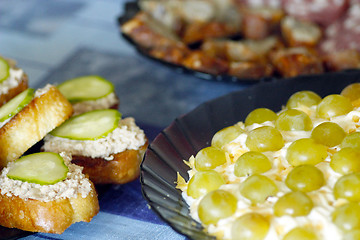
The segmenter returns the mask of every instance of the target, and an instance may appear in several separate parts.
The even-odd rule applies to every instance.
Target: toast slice
[[[52,152],[66,152],[72,155],[72,162],[83,167],[84,171],[95,184],[122,184],[136,179],[139,175],[140,163],[148,145],[148,141],[142,130],[135,124],[135,120],[129,117],[119,121],[118,127],[104,137],[96,140],[75,140],[63,137],[58,137],[48,134],[44,139],[44,144],[41,150]]]
[[[81,172],[82,168],[70,163],[71,158],[63,154],[59,154],[67,161],[66,165],[70,168],[66,179],[52,185],[43,185],[10,179],[6,175],[8,168],[4,168],[0,178],[0,225],[10,228],[18,228],[26,231],[37,232],[55,233],[59,234],[63,232],[73,223],[82,221],[89,222],[99,211],[99,206],[96,191],[92,182]]]
[[[63,122],[72,115],[73,111],[72,105],[68,101],[59,91],[57,88],[51,85],[47,85],[47,86],[36,91],[34,99],[4,125],[0,129],[0,168],[6,166],[8,162],[12,161],[18,158],[36,143],[42,139],[45,135]]]
[[[8,64],[10,68],[10,73],[8,78],[2,82],[0,84],[0,107],[10,100],[18,94],[22,92],[28,88],[28,77],[24,72],[23,70],[16,67],[16,62],[12,60],[8,59],[4,59]]]

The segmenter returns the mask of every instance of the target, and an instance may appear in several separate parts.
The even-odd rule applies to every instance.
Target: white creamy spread
[[[22,69],[18,69],[10,68],[9,71],[9,76],[7,79],[0,83],[0,95],[3,94],[7,94],[9,90],[18,86],[22,80],[22,78],[24,75],[24,73]]]
[[[256,212],[270,217],[270,223],[271,225],[265,240],[279,240],[283,238],[285,234],[295,227],[302,226],[309,226],[318,234],[319,239],[336,240],[343,240],[343,234],[334,224],[331,220],[331,214],[337,206],[343,205],[347,201],[343,199],[335,200],[332,190],[336,182],[342,175],[333,171],[329,164],[330,158],[331,150],[340,150],[340,146],[335,146],[328,151],[328,157],[322,162],[316,165],[324,174],[326,184],[316,191],[306,193],[312,199],[314,206],[309,215],[298,217],[287,216],[275,217],[273,211],[273,205],[278,199],[286,193],[291,191],[284,182],[286,177],[293,167],[286,160],[286,151],[290,144],[297,139],[310,137],[312,131],[281,131],[285,144],[283,148],[278,151],[263,152],[267,157],[272,160],[272,169],[262,174],[273,180],[278,187],[279,191],[276,196],[271,196],[263,204],[252,205],[250,201],[241,195],[239,189],[239,183],[243,182],[247,177],[238,177],[234,175],[234,161],[241,155],[249,150],[245,143],[247,137],[247,133],[253,129],[263,126],[274,126],[273,122],[268,121],[261,124],[255,124],[245,127],[242,122],[236,123],[246,131],[231,142],[224,146],[223,149],[231,160],[224,164],[213,169],[222,174],[226,183],[219,188],[227,191],[233,194],[238,200],[236,212],[232,216],[220,220],[216,225],[210,224],[206,228],[210,235],[216,236],[220,239],[231,239],[231,227],[233,222],[239,217],[248,212]],[[335,117],[329,120],[338,124],[348,133],[356,131],[360,133],[360,108],[355,108],[354,110],[345,115]],[[177,185],[183,191],[182,195],[189,206],[191,216],[196,220],[200,222],[198,215],[197,209],[202,197],[195,199],[187,195],[187,185]],[[316,118],[315,113],[316,107],[302,109],[311,117],[314,127],[327,120]],[[188,172],[190,179],[197,171],[194,167],[194,157],[192,156],[188,162],[191,168]]]
[[[77,115],[82,113],[87,112],[94,110],[104,109],[108,109],[115,105],[119,103],[119,101],[114,92],[112,92],[106,96],[95,100],[83,101],[75,103],[73,105],[74,112],[73,115]]]
[[[34,98],[38,97],[49,91],[49,89],[54,85],[48,84],[43,88],[37,89],[34,94]],[[2,122],[0,122],[0,128],[2,127],[13,118],[11,117]],[[29,104],[31,102],[30,100]]]
[[[82,198],[86,198],[91,191],[92,190],[90,181],[82,172],[82,167],[76,165],[71,163],[71,157],[63,153],[59,153],[64,160],[69,169],[67,176],[64,180],[51,185],[42,185],[34,183],[25,182],[18,180],[14,180],[7,177],[7,173],[11,167],[12,163],[9,163],[9,166],[3,169],[0,176],[0,186],[1,194],[9,197],[16,196],[26,200],[31,199],[47,202],[59,199],[76,198],[80,194]]]
[[[53,136],[49,134],[45,137],[43,147],[45,151],[56,152],[60,152],[64,151],[72,155],[78,155],[90,157],[95,158],[103,158],[107,160],[112,160],[111,155],[122,152],[128,149],[138,150],[142,146],[146,143],[146,138],[144,132],[135,124],[135,120],[129,117],[119,121],[119,126],[105,137],[97,140],[83,140],[85,141],[74,140]]]

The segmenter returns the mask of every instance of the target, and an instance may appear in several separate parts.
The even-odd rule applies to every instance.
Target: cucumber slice
[[[66,178],[69,170],[65,164],[63,159],[58,153],[44,152],[27,155],[16,160],[9,170],[7,176],[11,179],[17,180],[44,185],[54,184]]]
[[[9,77],[9,73],[10,67],[7,61],[4,59],[0,57],[0,83],[7,79]]]
[[[95,140],[106,136],[118,126],[121,115],[117,110],[111,109],[104,110],[96,110],[88,112],[72,117],[64,123],[59,127],[52,131],[50,134],[54,136],[76,140]]]
[[[106,96],[114,91],[114,87],[112,83],[103,78],[99,76],[92,75],[90,76],[85,76],[72,79],[66,81],[62,83],[58,86],[59,91],[72,103],[91,100],[95,100]]]
[[[33,98],[34,94],[34,89],[30,88],[29,88],[16,96],[7,103],[0,108],[0,122],[2,122],[20,112],[26,105],[30,103]]]

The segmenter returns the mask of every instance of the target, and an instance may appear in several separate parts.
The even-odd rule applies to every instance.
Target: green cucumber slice
[[[72,117],[60,126],[52,131],[50,134],[54,136],[76,140],[96,140],[105,136],[118,127],[119,121],[121,118],[121,114],[117,110],[111,109],[106,109],[104,110],[96,110],[88,112]]]
[[[6,176],[11,179],[18,180],[26,182],[35,183],[43,185],[47,185],[54,184],[66,178],[69,170],[65,164],[63,158],[59,154],[50,152],[41,152],[24,156],[15,161],[9,170]]]
[[[30,103],[33,98],[34,94],[34,89],[30,88],[29,88],[16,96],[7,103],[0,108],[0,122],[2,122],[20,112],[26,105]]]
[[[7,61],[4,59],[0,57],[0,83],[7,79],[8,78],[10,73],[9,74],[10,67]]]
[[[85,76],[72,79],[66,81],[58,85],[59,91],[72,103],[84,101],[95,100],[106,96],[114,91],[114,87],[112,83],[105,79],[99,76],[92,75],[90,76]]]

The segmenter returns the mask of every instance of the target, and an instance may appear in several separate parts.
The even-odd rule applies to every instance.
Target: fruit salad
[[[184,198],[189,206],[191,217],[202,223],[206,231],[218,239],[265,240],[281,239],[286,240],[302,239],[315,240],[328,239],[339,240],[344,239],[351,240],[360,238],[360,83],[355,83],[348,86],[339,94],[332,94],[323,98],[311,91],[302,91],[294,93],[278,113],[266,108],[258,108],[249,113],[245,120],[220,130],[212,138],[211,145],[200,150],[196,155],[185,161],[190,168],[188,172],[189,181],[185,181],[183,176],[178,175],[177,187],[181,190]]]

